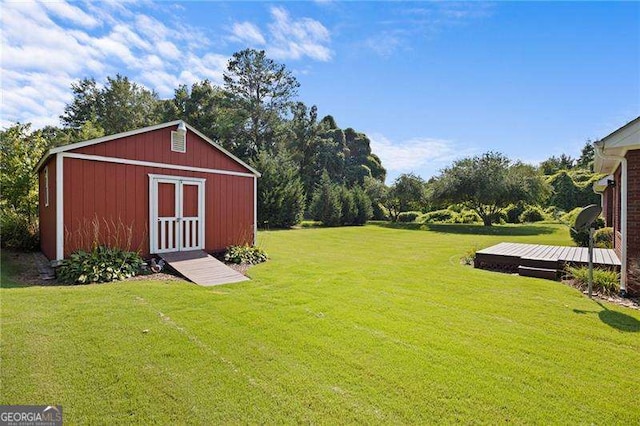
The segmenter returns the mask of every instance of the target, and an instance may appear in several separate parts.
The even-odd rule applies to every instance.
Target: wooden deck
[[[205,252],[200,250],[165,253],[158,255],[163,259],[172,267],[181,274],[191,281],[202,286],[212,286],[239,282],[248,280],[250,279],[236,271]]]
[[[477,251],[474,266],[477,268],[497,270],[531,276],[548,277],[553,270],[557,277],[567,265],[588,265],[588,248],[581,247],[558,246],[512,243],[502,243]],[[620,261],[613,249],[606,249],[594,248],[593,265],[620,269]]]

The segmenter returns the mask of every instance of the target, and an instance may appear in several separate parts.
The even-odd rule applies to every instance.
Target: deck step
[[[520,266],[530,267],[534,268],[551,269],[556,270],[560,269],[559,261],[556,259],[543,258],[533,257],[522,257],[519,262]]]
[[[518,274],[521,276],[549,279],[552,280],[558,280],[558,270],[554,269],[534,267],[524,266],[518,266]]]

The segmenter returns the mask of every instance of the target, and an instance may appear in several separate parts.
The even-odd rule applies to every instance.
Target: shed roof
[[[640,149],[640,116],[596,142],[602,150],[604,155],[621,157],[626,155],[629,150],[633,150]],[[608,158],[604,159],[596,156],[594,163],[594,171],[601,173],[612,174],[617,168],[620,161]]]
[[[39,171],[52,155],[59,153],[73,150],[84,147],[98,144],[122,138],[136,135],[173,126],[180,124],[184,120],[175,120],[173,121],[164,123],[124,132],[84,141],[49,149],[43,156],[36,166],[36,171]],[[189,124],[184,122],[187,130],[192,132],[223,153],[248,170],[257,177],[260,177],[260,173],[256,170],[225,149]]]

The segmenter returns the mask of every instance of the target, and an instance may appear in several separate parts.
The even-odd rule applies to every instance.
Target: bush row
[[[331,182],[328,176],[324,175],[314,193],[310,209],[313,219],[321,222],[326,226],[351,225],[364,225],[373,215],[372,203],[362,188],[356,186],[352,188],[348,188],[344,186],[339,186]]]

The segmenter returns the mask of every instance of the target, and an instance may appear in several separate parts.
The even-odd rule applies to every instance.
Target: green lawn
[[[363,227],[262,232],[258,238],[272,258],[268,263],[250,269],[251,282],[208,288],[181,282],[143,281],[72,287],[2,288],[1,404],[61,404],[69,423],[302,423],[446,423],[639,424],[640,311],[590,301],[575,290],[559,283],[483,271],[458,264],[459,256],[475,245],[482,247],[502,241],[570,244],[566,228],[556,225],[481,228],[473,226],[432,226],[427,230],[372,226]]]

